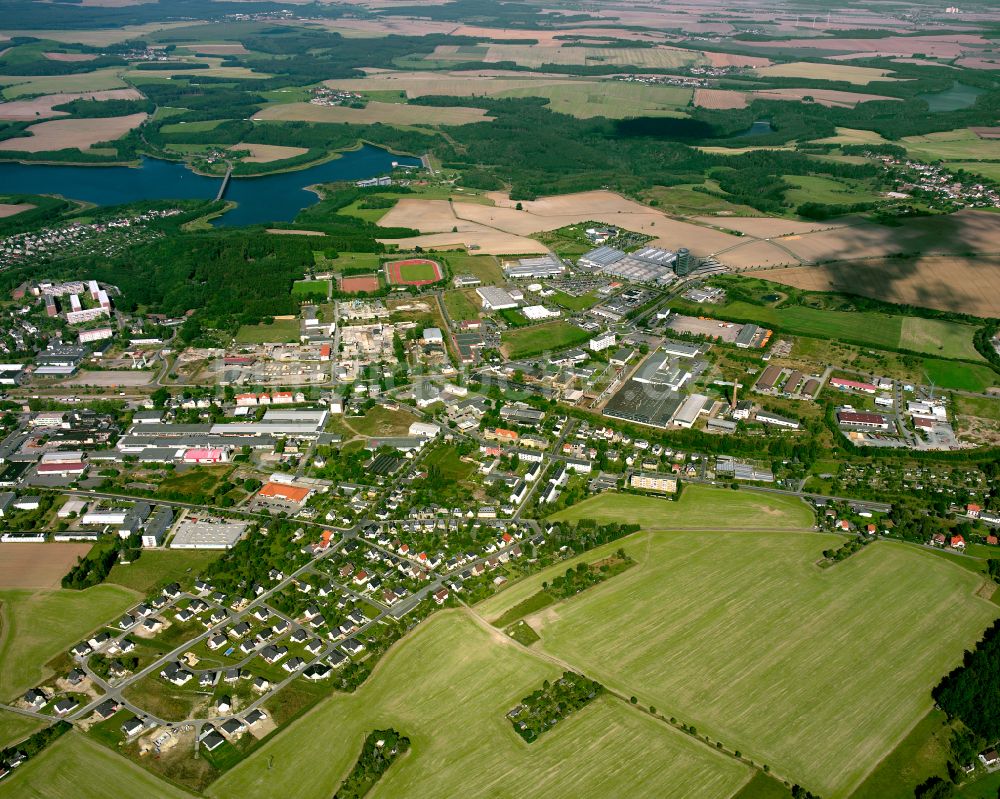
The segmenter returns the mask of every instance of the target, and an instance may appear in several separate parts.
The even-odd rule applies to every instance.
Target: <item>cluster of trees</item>
[[[360,799],[365,796],[384,774],[396,759],[407,752],[410,746],[410,740],[392,728],[374,730],[366,737],[362,750],[354,767],[335,793],[334,799]]]
[[[249,596],[253,584],[265,585],[269,583],[268,573],[272,568],[287,572],[302,565],[306,558],[301,552],[302,544],[292,540],[295,529],[293,522],[275,517],[268,525],[267,530],[252,532],[241,540],[223,556],[209,565],[203,578],[212,584],[216,589],[233,596]]]
[[[594,564],[580,563],[575,568],[567,568],[565,574],[557,576],[547,583],[543,583],[543,589],[558,599],[566,599],[623,571],[633,565],[634,561],[621,548],[616,552],[614,557]]]
[[[105,580],[118,559],[120,554],[119,539],[115,536],[115,541],[109,540],[94,546],[85,557],[80,557],[77,562],[62,579],[61,583],[63,588],[81,590],[100,584]]]
[[[516,733],[530,744],[559,721],[585,706],[603,692],[604,688],[600,683],[573,672],[566,671],[561,678],[552,683],[547,680],[543,682],[542,688],[523,698],[518,708],[511,711],[508,715]]]
[[[846,542],[840,547],[835,549],[831,548],[823,551],[823,557],[827,560],[833,562],[839,562],[849,557],[864,548],[869,543],[867,539],[856,537]]]
[[[25,755],[29,758],[33,757],[42,751],[57,739],[67,732],[72,729],[72,725],[65,721],[58,721],[56,724],[36,732],[18,744],[0,750],[0,763],[7,763],[19,754]]]
[[[973,651],[965,653],[963,664],[945,676],[933,691],[934,700],[950,717],[960,719],[971,731],[985,740],[992,741],[1000,739],[1000,622],[995,622],[986,632]]]

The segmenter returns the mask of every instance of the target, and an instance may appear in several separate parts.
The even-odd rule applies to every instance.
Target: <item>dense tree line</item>
[[[23,754],[30,758],[35,756],[68,731],[72,729],[72,725],[65,721],[58,721],[53,725],[38,731],[19,743],[0,750],[0,763],[7,763],[19,754]]]
[[[933,691],[933,700],[952,717],[960,719],[970,730],[988,741],[1000,739],[1000,622],[995,622],[986,632],[973,651],[965,653],[963,664],[945,676]]]

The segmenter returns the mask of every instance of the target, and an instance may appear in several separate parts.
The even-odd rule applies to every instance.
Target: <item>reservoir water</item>
[[[0,163],[0,186],[5,193],[56,194],[101,205],[113,205],[152,199],[214,199],[222,180],[195,174],[183,164],[144,157],[139,168],[8,163]],[[316,202],[318,197],[304,187],[320,183],[347,180],[358,180],[391,173],[393,162],[409,166],[420,166],[420,159],[396,155],[374,146],[364,145],[360,149],[343,153],[340,157],[306,169],[252,178],[232,178],[224,198],[238,203],[237,207],[216,220],[218,225],[240,225],[291,221],[300,210]]]
[[[931,112],[945,112],[959,110],[971,107],[975,102],[976,98],[985,90],[955,81],[947,90],[939,92],[917,94],[915,98],[923,100],[927,103]]]

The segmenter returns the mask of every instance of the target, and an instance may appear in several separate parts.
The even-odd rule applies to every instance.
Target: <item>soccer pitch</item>
[[[657,797],[712,799],[732,796],[751,776],[751,769],[612,697],[601,698],[568,718],[536,742],[528,746],[514,732],[505,715],[524,696],[561,673],[560,667],[522,651],[499,633],[491,633],[461,612],[445,612],[426,622],[390,652],[369,679],[356,693],[331,697],[214,784],[207,793],[217,799],[251,799],[284,795],[304,799],[328,799],[353,765],[365,735],[374,728],[391,726],[412,739],[412,750],[389,770],[369,797],[473,797],[530,796],[534,799],[647,795],[654,784]]]
[[[640,565],[578,596],[526,618],[543,639],[536,645],[609,686],[649,704],[769,767],[778,776],[796,781],[826,797],[846,797],[931,707],[930,688],[956,664],[1000,610],[974,594],[982,579],[913,547],[881,541],[825,571],[816,565],[823,551],[841,538],[811,533],[650,533],[640,533],[624,542],[625,549]],[[498,598],[479,607],[490,619],[506,609]]]

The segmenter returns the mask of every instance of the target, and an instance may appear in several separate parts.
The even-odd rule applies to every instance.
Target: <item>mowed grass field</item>
[[[45,725],[43,721],[14,713],[0,710],[0,749],[20,741]]]
[[[600,699],[573,715],[530,745],[523,743],[504,716],[524,696],[560,674],[561,668],[520,649],[500,634],[486,629],[461,611],[442,613],[422,624],[387,655],[367,682],[352,695],[334,695],[224,776],[207,791],[213,799],[263,799],[282,794],[302,799],[329,799],[342,777],[353,765],[365,734],[377,727],[392,726],[412,739],[411,752],[390,768],[368,797],[478,797],[529,796],[535,799],[650,795],[651,785],[657,797],[716,799],[733,795],[751,775],[750,769],[612,698]]]
[[[967,127],[950,131],[946,131],[902,138],[899,143],[907,149],[908,154],[921,160],[930,161],[936,160],[953,161],[996,160],[1000,159],[1000,139],[982,139]]]
[[[577,345],[591,337],[589,332],[566,322],[558,321],[504,332],[501,337],[502,346],[508,357],[512,359],[539,354],[549,350],[553,351]]]
[[[935,352],[945,358],[957,358],[981,361],[982,357],[975,348],[972,337],[975,331],[972,326],[939,320],[908,317],[903,319],[900,338],[900,347],[914,351],[927,352]]]
[[[925,328],[933,331],[933,335],[924,335],[917,329],[928,320],[909,320],[905,317],[871,312],[852,312],[817,309],[800,306],[777,308],[756,305],[741,301],[734,301],[721,307],[717,313],[724,318],[727,313],[741,319],[752,319],[766,325],[774,325],[789,333],[815,337],[839,339],[889,349],[902,347],[930,355],[949,357],[977,357],[972,343],[975,330],[974,326],[953,322],[935,320]],[[946,342],[945,349],[939,349],[942,342]]]
[[[1000,608],[974,595],[982,578],[903,543],[880,542],[828,570],[815,566],[823,550],[843,539],[830,535],[795,533],[647,533],[632,536],[623,546],[640,565],[576,597],[526,618],[542,639],[534,646],[569,662],[592,677],[696,728],[772,769],[776,776],[791,779],[826,797],[846,797],[931,707],[930,690],[1000,612]]]
[[[815,522],[813,511],[801,500],[795,497],[716,488],[698,485],[686,485],[680,499],[676,502],[656,497],[608,492],[592,497],[551,516],[550,521],[577,521],[581,519],[593,519],[599,524],[615,523],[643,525],[643,529],[662,530],[719,528],[778,530],[812,528]]]
[[[180,582],[182,586],[189,585],[210,564],[221,556],[221,551],[176,550],[166,549],[162,550],[144,550],[139,559],[127,565],[116,563],[106,581],[146,594],[156,588],[175,581]]]
[[[687,88],[624,83],[616,81],[598,82],[532,86],[513,89],[498,93],[502,97],[546,97],[549,101],[549,107],[554,111],[583,118],[599,116],[617,119],[640,115],[685,117],[684,109],[689,105],[694,92]]]
[[[193,799],[193,795],[183,791],[161,780],[125,758],[76,732],[68,732],[39,756],[31,759],[9,777],[0,782],[0,799],[105,799],[109,797],[147,797],[151,799]]]
[[[139,596],[135,593],[119,586],[99,585],[82,591],[59,590],[45,591],[10,590],[0,592],[0,702],[9,699],[49,676],[44,664],[66,651],[88,633],[124,612]]]
[[[290,319],[275,319],[271,324],[245,325],[240,327],[235,338],[236,343],[256,344],[263,343],[278,343],[298,341],[300,328],[298,318]]]

